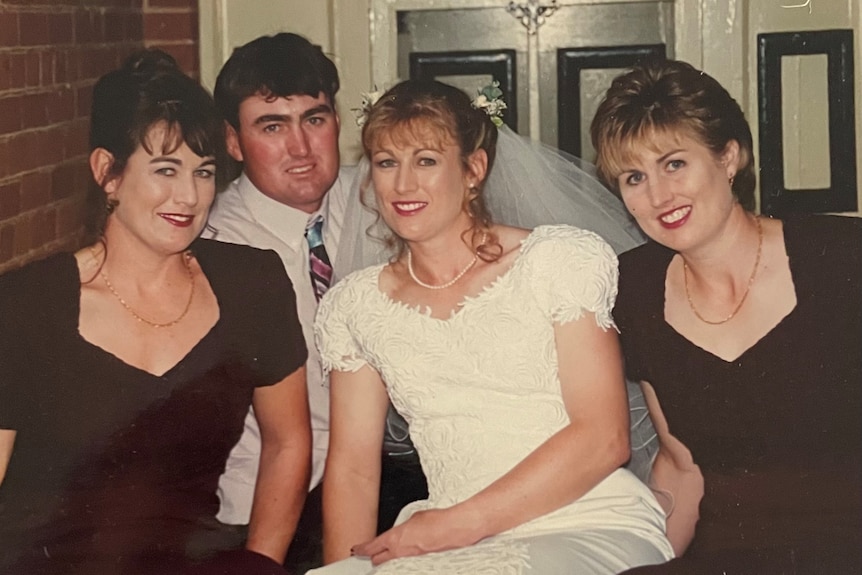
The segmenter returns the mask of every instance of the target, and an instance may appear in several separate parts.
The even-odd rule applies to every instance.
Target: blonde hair
[[[496,153],[497,128],[485,112],[474,108],[469,98],[462,90],[436,81],[408,80],[398,84],[386,92],[371,108],[362,131],[362,143],[365,154],[370,157],[374,148],[385,137],[397,144],[408,141],[427,140],[430,134],[440,144],[455,143],[458,147],[463,168],[469,170],[469,158],[480,149],[487,155],[487,169],[484,180],[477,183],[464,208],[474,222],[468,233],[471,246],[480,240],[476,250],[479,256],[486,261],[493,261],[499,258],[502,248],[492,234],[487,233],[493,222],[483,196],[484,183],[493,166]],[[399,238],[386,238],[387,243],[403,248]]]

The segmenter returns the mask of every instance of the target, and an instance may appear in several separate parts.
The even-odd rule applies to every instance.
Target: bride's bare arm
[[[466,546],[521,524],[575,501],[624,463],[630,455],[628,406],[617,333],[597,327],[594,315],[588,313],[576,321],[554,325],[562,395],[570,423],[546,441],[509,472],[470,499],[448,509],[416,513],[409,521],[356,548],[358,554],[371,556],[375,564],[394,558]]]
[[[328,563],[348,557],[354,545],[370,539],[376,534],[383,432],[388,402],[386,390],[377,372],[367,365],[354,372],[333,371],[330,377],[330,441],[323,488],[324,563]]]

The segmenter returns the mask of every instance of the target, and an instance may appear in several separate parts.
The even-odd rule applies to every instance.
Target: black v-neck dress
[[[705,493],[695,539],[684,560],[690,572],[765,573],[849,573],[862,562],[862,375],[862,220],[833,216],[800,216],[784,221],[785,242],[798,305],[782,321],[736,360],[728,362],[689,342],[664,321],[665,272],[675,253],[653,242],[620,256],[620,288],[614,315],[620,330],[627,372],[632,379],[649,381],[654,387],[672,433],[688,446],[704,475]]]
[[[0,277],[0,428],[17,430],[13,454],[0,493],[0,573],[134,573],[163,571],[207,550],[218,506],[216,487],[230,449],[239,438],[254,388],[275,384],[304,364],[307,354],[297,315],[293,288],[276,253],[200,239],[191,247],[218,300],[220,317],[215,325],[174,367],[159,377],[131,366],[79,336],[80,282],[76,261],[72,254],[59,254]]]

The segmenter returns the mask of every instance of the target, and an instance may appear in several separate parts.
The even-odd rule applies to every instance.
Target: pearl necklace
[[[416,275],[412,263],[412,251],[407,249],[407,263],[408,273],[415,283],[424,288],[434,290],[441,290],[450,287],[460,280],[478,261],[478,254],[474,253],[472,260],[454,277],[449,281],[445,283],[437,285],[428,284],[419,279]],[[487,238],[487,233],[483,233],[481,245],[484,244]]]
[[[691,310],[698,319],[703,322],[710,325],[720,325],[729,321],[738,313],[746,299],[748,294],[755,279],[761,257],[763,240],[763,234],[762,225],[759,217],[755,217],[755,221],[758,229],[758,246],[755,263],[751,273],[745,290],[739,302],[728,316],[723,319],[716,321],[709,320],[703,317],[696,308],[689,291],[688,266],[683,258],[684,272],[684,279],[685,293]]]
[[[138,314],[118,293],[110,281],[107,274],[104,270],[100,270],[100,274],[107,288],[125,309],[138,321],[155,328],[166,328],[174,326],[184,319],[188,312],[192,303],[195,292],[195,283],[190,261],[192,256],[190,252],[186,252],[183,256],[184,262],[189,276],[190,286],[190,290],[189,297],[183,310],[177,318],[171,321],[164,323],[160,323],[154,322]],[[95,250],[90,248],[94,258],[96,258]]]

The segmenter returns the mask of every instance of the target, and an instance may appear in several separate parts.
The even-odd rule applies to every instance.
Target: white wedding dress
[[[358,271],[336,284],[321,303],[315,329],[326,370],[352,371],[368,364],[380,373],[394,405],[406,417],[428,481],[429,499],[408,504],[397,519],[401,523],[417,510],[448,507],[465,500],[498,479],[569,422],[560,392],[553,323],[574,321],[591,311],[602,328],[614,329],[611,312],[616,293],[617,263],[612,249],[596,235],[567,225],[537,227],[525,240],[512,267],[475,297],[470,297],[447,319],[435,319],[429,312],[394,301],[377,287],[382,265]],[[526,574],[616,573],[635,565],[659,563],[672,558],[672,551],[664,535],[665,515],[649,489],[628,471],[620,468],[575,502],[470,547],[391,561],[373,569],[367,559],[353,557],[311,572],[321,574]]]

